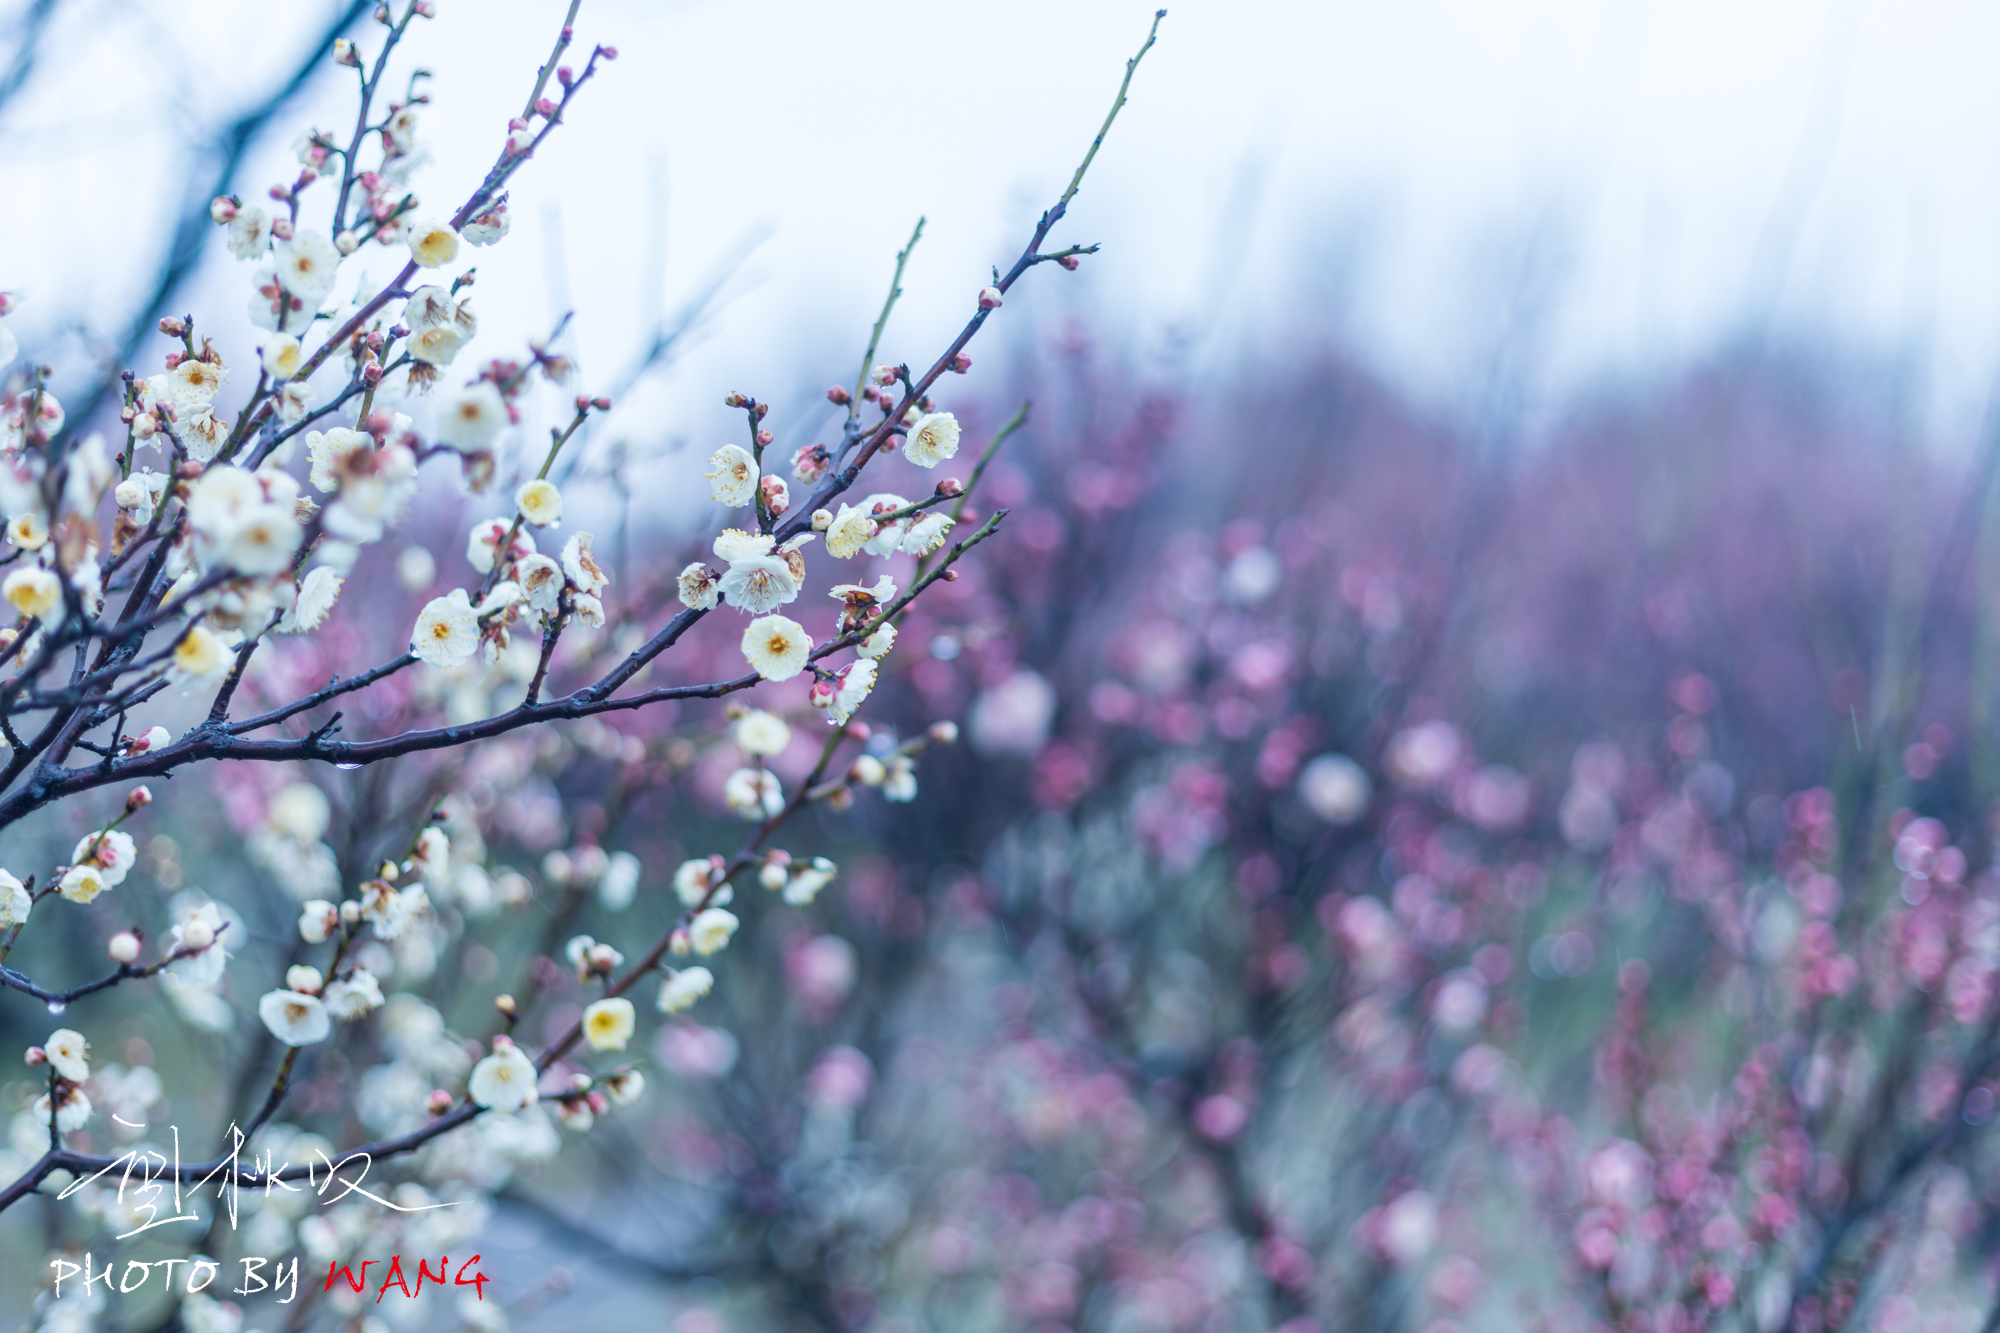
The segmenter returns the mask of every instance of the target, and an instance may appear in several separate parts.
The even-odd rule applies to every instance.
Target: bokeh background
[[[911,617],[868,715],[888,743],[950,718],[965,741],[924,758],[917,801],[814,814],[786,844],[843,868],[814,905],[753,901],[714,996],[683,1020],[641,1016],[649,1093],[580,1134],[537,1121],[409,1167],[410,1187],[463,1202],[437,1225],[269,1208],[212,1252],[333,1254],[480,1248],[523,1330],[633,1317],[683,1333],[742,1329],[1327,1330],[1990,1329],[2000,1216],[1990,1162],[2000,890],[1988,869],[1999,776],[1992,373],[2000,347],[2000,14],[1976,4],[1193,3],[1176,4],[1057,242],[1105,242],[1077,271],[1032,273],[940,396],[977,445],[1032,399],[980,497],[1012,511],[1005,532]],[[1066,181],[1152,11],[1128,4],[584,3],[578,35],[621,52],[513,189],[513,235],[478,255],[479,357],[506,355],[557,325],[584,387],[618,396],[573,465],[569,523],[598,532],[623,599],[612,632],[650,630],[713,523],[699,461],[740,429],[724,392],[768,398],[783,451],[838,432],[826,385],[851,380],[899,245],[926,218],[883,353],[927,364]],[[502,990],[532,979],[531,1031],[559,1031],[586,997],[559,960],[576,933],[636,949],[673,915],[672,870],[742,836],[719,793],[734,760],[721,709],[690,704],[377,773],[223,768],[175,778],[140,837],[146,860],[114,912],[64,915],[45,981],[93,975],[113,928],[170,921],[182,894],[209,895],[240,925],[227,1014],[135,986],[93,1013],[92,1045],[151,1121],[218,1129],[275,1062],[246,1006],[290,956],[297,866],[330,862],[350,887],[443,798],[460,870],[428,932],[374,962],[405,998],[313,1065],[287,1124],[341,1144],[408,1124]],[[0,217],[15,330],[65,392],[141,339],[181,218],[228,181],[247,198],[293,170],[296,134],[351,118],[351,76],[322,62],[263,120],[340,7],[29,0],[0,73],[0,152],[16,203]],[[445,0],[398,60],[431,70],[419,194],[457,198],[481,173],[560,15],[550,0]],[[495,1328],[495,1307],[36,1302],[45,1255],[99,1238],[117,1210],[100,1200],[0,1218],[0,1301],[28,1327]],[[421,598],[453,581],[480,502],[430,494],[400,540],[430,559],[363,564],[321,646],[276,655],[250,691],[277,701],[345,661],[393,656]],[[201,225],[166,299],[249,366],[244,272]],[[526,676],[513,661],[354,704],[349,733],[511,703]],[[61,858],[94,812],[58,810],[20,831],[6,864]],[[777,699],[797,734],[780,776],[809,767],[818,719]],[[5,1040],[39,1041],[47,1017],[0,992]],[[732,645],[698,634],[675,672],[726,670]],[[517,470],[570,392],[552,390],[518,434]]]

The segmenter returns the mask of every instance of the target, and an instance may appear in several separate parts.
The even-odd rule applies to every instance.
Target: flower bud
[[[11,292],[0,291],[0,317],[12,315],[17,303],[17,297]]]
[[[541,97],[535,103],[535,110],[545,118],[552,118],[556,109],[555,103],[547,97]]]
[[[1065,270],[1074,271],[1079,267],[1079,257],[1075,255],[1062,256],[1058,261]]]
[[[959,578],[959,572],[955,569],[945,569],[940,576],[941,580],[947,582],[956,582]]]
[[[492,1048],[497,1051],[514,1048],[515,1044],[511,1037],[505,1034],[497,1034],[492,1040]]]
[[[220,226],[232,222],[239,210],[238,202],[227,196],[218,196],[210,204],[210,214],[213,222]]]
[[[129,930],[116,933],[107,944],[107,954],[112,960],[122,964],[130,963],[136,960],[141,950],[141,942],[137,934]]]
[[[942,720],[932,724],[926,733],[933,742],[941,744],[953,744],[958,738],[958,726],[954,721]]]
[[[41,1046],[31,1046],[26,1049],[24,1056],[25,1063],[31,1067],[37,1067],[47,1063],[46,1051]]]
[[[566,88],[570,86],[574,79],[574,73],[572,68],[566,65],[558,68],[557,77],[561,85]]]
[[[761,429],[756,432],[756,442],[759,447],[767,447],[774,442],[774,434],[767,429]]]
[[[345,38],[336,38],[333,48],[333,57],[336,64],[356,68],[360,67],[361,61],[353,43]]]
[[[433,1116],[440,1116],[448,1112],[452,1105],[453,1099],[451,1092],[441,1089],[436,1089],[429,1094],[427,1105],[430,1112]]]
[[[784,478],[774,475],[766,475],[760,480],[759,487],[762,494],[766,511],[774,517],[784,514],[790,507],[788,488]]]
[[[149,805],[153,802],[153,797],[148,787],[141,785],[128,794],[126,802],[126,812],[130,814]]]
[[[979,308],[983,311],[999,308],[1003,303],[1003,297],[1001,292],[997,287],[987,286],[980,291],[978,300]]]
[[[317,994],[324,987],[324,978],[318,969],[307,965],[295,965],[288,968],[285,974],[286,989],[305,994]]]
[[[872,787],[880,786],[886,776],[886,770],[881,761],[872,755],[863,754],[855,759],[849,770],[851,779],[865,786]]]
[[[852,400],[848,389],[837,385],[828,390],[826,396],[829,401],[837,405],[843,406],[848,405]]]
[[[968,354],[961,352],[955,356],[950,364],[949,368],[953,373],[963,374],[967,372],[972,364],[972,360]]]
[[[181,950],[192,953],[204,950],[214,942],[214,930],[201,917],[196,916],[188,919],[181,929]]]
[[[171,735],[166,728],[156,725],[128,744],[128,753],[143,753],[162,748],[170,743]]]
[[[601,46],[596,49],[607,61],[615,61],[618,57],[618,52],[616,46]]]
[[[725,396],[725,406],[731,408],[739,408],[745,406],[748,400],[741,393],[732,391]]]
[[[591,406],[596,410],[603,412],[611,410],[613,404],[611,399],[606,396],[598,396],[590,400]]]
[[[964,483],[956,477],[948,477],[941,480],[935,488],[935,494],[946,497],[956,497],[964,494]]]
[[[852,807],[853,801],[852,789],[845,787],[840,787],[829,793],[824,802],[827,808],[836,812],[844,811]]]
[[[288,217],[279,217],[272,222],[272,235],[280,240],[291,240],[295,233],[294,225]]]
[[[509,994],[502,994],[495,998],[495,1007],[504,1017],[510,1020],[515,1019],[518,1015],[516,1000]]]
[[[346,900],[340,904],[339,912],[342,923],[350,926],[358,924],[361,919],[361,907],[359,902],[355,900]]]
[[[335,236],[334,243],[339,253],[344,256],[353,254],[360,246],[360,236],[352,229],[344,229]]]
[[[830,526],[833,520],[832,511],[822,508],[814,511],[811,517],[811,524],[814,531],[819,532],[825,532]]]
[[[850,739],[863,744],[873,736],[873,730],[866,721],[857,718],[850,721],[847,728],[847,734]]]
[[[185,322],[178,317],[168,316],[161,319],[158,325],[159,332],[170,337],[184,337],[187,331]]]

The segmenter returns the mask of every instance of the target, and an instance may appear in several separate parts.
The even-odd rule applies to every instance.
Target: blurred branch
[[[57,0],[32,0],[20,24],[19,42],[4,74],[0,74],[0,115],[20,92],[32,74],[40,53],[43,39],[57,6]]]

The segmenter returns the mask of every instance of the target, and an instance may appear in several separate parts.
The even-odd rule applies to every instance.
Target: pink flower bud
[[[612,46],[602,46],[597,48],[599,53],[608,61],[615,61],[618,57],[618,52],[616,47]]]
[[[864,743],[872,737],[873,733],[868,723],[860,719],[854,719],[848,724],[847,735],[855,741]]]
[[[947,582],[956,582],[959,578],[959,572],[955,569],[947,569],[942,572],[940,576],[941,580]]]
[[[442,1089],[437,1089],[430,1092],[427,1105],[430,1112],[434,1117],[445,1114],[451,1107],[453,1100],[451,1093]]]
[[[128,794],[126,802],[126,809],[129,814],[152,804],[153,797],[148,787],[141,785]]]
[[[434,18],[436,13],[436,7],[433,0],[417,0],[415,8],[417,14],[427,19]]]
[[[787,484],[783,478],[775,475],[766,475],[760,481],[759,485],[766,511],[773,516],[780,516],[790,508]]]
[[[767,447],[775,441],[772,431],[759,429],[755,436],[757,444],[761,447]]]
[[[515,1044],[507,1034],[497,1034],[492,1040],[492,1046],[495,1051],[503,1050],[512,1048]]]
[[[934,490],[938,496],[955,497],[962,495],[965,489],[962,481],[954,477],[947,477],[939,482]]]
[[[556,109],[555,103],[545,96],[536,100],[535,108],[538,113],[545,117],[552,117]]]
[[[997,287],[987,286],[980,291],[978,300],[979,308],[983,311],[999,308],[1003,303],[1003,297],[1001,292]]]
[[[1079,267],[1079,257],[1075,255],[1068,255],[1060,258],[1058,262],[1065,270],[1074,271]]]
[[[585,1100],[595,1115],[601,1115],[605,1114],[609,1106],[608,1098],[602,1093],[594,1090],[587,1094]]]
[[[725,396],[725,406],[731,408],[739,408],[745,406],[749,400],[741,393],[732,391]]]
[[[107,946],[107,953],[112,960],[122,964],[130,963],[136,960],[141,950],[140,938],[130,930],[120,932],[112,937]]]
[[[174,352],[167,355],[165,359],[165,368],[169,371],[174,370],[183,360],[187,359],[182,353]]]
[[[212,221],[220,226],[231,222],[239,211],[237,201],[227,196],[219,196],[211,202],[210,211]]]
[[[24,1057],[25,1063],[30,1067],[37,1067],[47,1063],[46,1051],[41,1046],[30,1046],[26,1051]]]
[[[169,316],[161,319],[158,325],[159,332],[166,336],[179,338],[186,335],[186,326],[183,320],[177,317]]]
[[[289,218],[281,217],[274,220],[272,224],[272,232],[275,237],[281,240],[287,240],[292,239],[295,233],[295,229]]]
[[[605,396],[599,396],[590,400],[592,407],[599,411],[609,411],[612,407],[612,400]]]
[[[954,373],[963,374],[967,372],[972,364],[972,360],[968,354],[961,352],[954,357],[949,368]]]
[[[851,396],[848,390],[842,386],[836,385],[828,390],[826,396],[829,401],[837,405],[845,406],[851,402]]]

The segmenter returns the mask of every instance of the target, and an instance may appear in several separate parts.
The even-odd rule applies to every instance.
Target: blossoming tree
[[[509,186],[617,57],[608,45],[566,64],[581,3],[575,0],[495,158],[463,200],[442,209],[410,192],[425,94],[392,95],[386,72],[433,0],[378,8],[372,39],[336,42],[332,59],[359,80],[352,133],[303,136],[297,173],[258,202],[218,196],[210,215],[247,279],[256,346],[232,347],[194,315],[160,320],[161,361],[123,373],[114,419],[65,414],[50,366],[25,367],[0,406],[0,498],[9,549],[0,590],[16,619],[0,633],[0,827],[122,793],[114,818],[96,817],[62,862],[0,870],[0,987],[62,1021],[27,1056],[42,1091],[10,1148],[0,1210],[66,1188],[120,1238],[142,1232],[121,1181],[137,1170],[183,1199],[208,1188],[203,1246],[222,1246],[222,1195],[315,1182],[343,1164],[421,1157],[423,1186],[406,1174],[390,1213],[420,1219],[439,1193],[472,1205],[506,1162],[547,1153],[548,1110],[574,1130],[642,1095],[646,1077],[625,1052],[639,1023],[636,998],[666,1014],[683,1013],[728,979],[712,970],[741,924],[734,895],[754,883],[802,905],[836,878],[833,860],[778,845],[802,810],[853,803],[860,791],[911,800],[919,756],[956,736],[948,721],[898,741],[860,719],[903,616],[1006,518],[969,509],[991,447],[967,481],[947,476],[918,498],[854,490],[872,465],[894,456],[931,473],[961,456],[960,423],[932,399],[1017,282],[1044,263],[1071,269],[1096,246],[1047,247],[1125,99],[1149,34],[1087,154],[1012,266],[979,289],[964,328],[925,368],[876,363],[894,283],[852,385],[828,392],[845,413],[837,442],[780,447],[763,401],[732,392],[744,432],[680,484],[704,488],[730,524],[676,578],[621,597],[589,531],[562,535],[564,479],[586,424],[612,404],[584,388],[547,442],[517,468],[508,447],[530,389],[576,378],[551,342],[473,365],[467,351],[480,331],[466,259],[509,236]],[[814,763],[789,783],[769,763],[791,743],[792,727],[768,708],[734,708],[722,745],[737,756],[722,794],[751,831],[733,853],[687,859],[671,877],[670,919],[642,939],[557,938],[522,963],[559,953],[591,998],[538,1042],[548,978],[532,966],[511,992],[494,985],[486,1035],[459,1039],[399,977],[430,977],[411,952],[468,949],[463,923],[529,901],[529,881],[486,858],[479,820],[447,779],[397,809],[335,811],[309,771],[378,772],[450,751],[471,769],[554,723],[624,754],[611,719],[740,695],[818,710],[828,726]],[[248,936],[277,916],[291,938],[251,1003],[271,1053],[243,1097],[167,1153],[143,1129],[161,1082],[141,1060],[107,1065],[91,1007],[115,987],[158,986],[186,1022],[213,1030],[231,1023],[231,957],[265,957]],[[184,893],[164,926],[127,901],[158,779],[226,785],[250,765],[283,774],[243,852],[271,898],[253,925],[232,906]],[[403,648],[379,661],[341,659],[348,591],[385,573],[427,593]],[[330,1084],[311,1067],[375,1014],[396,1061],[357,1093],[359,1124],[394,1128],[367,1141],[326,1138],[353,1108],[294,1096]],[[455,571],[399,531],[411,507],[458,486],[477,497],[519,472],[499,516],[473,523]],[[368,1234],[352,1209],[309,1216],[277,1205],[263,1239],[337,1259]],[[586,849],[547,876],[621,906],[647,890],[636,858]],[[107,970],[82,984],[58,984],[55,935],[71,912],[101,928]],[[833,563],[834,631],[817,639],[787,610],[808,590],[815,561]],[[674,650],[704,618],[733,614],[736,665]],[[393,276],[329,306],[344,277],[370,254],[393,260]],[[465,708],[462,681],[509,678],[514,697]],[[206,711],[177,735],[156,718],[187,697]],[[472,1206],[423,1237],[470,1235]],[[677,760],[691,741],[668,732],[645,742]],[[682,684],[658,682],[682,658],[703,662]],[[194,1327],[208,1298],[190,1296],[182,1317]],[[390,724],[355,736],[349,713]]]

